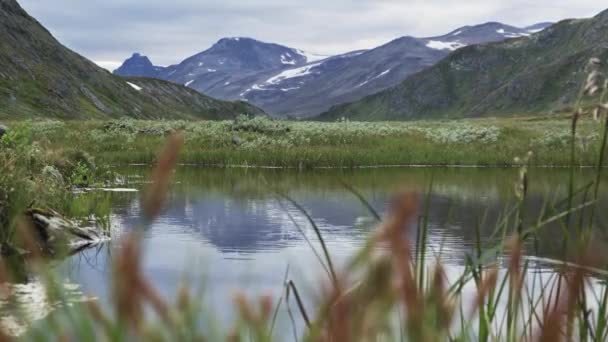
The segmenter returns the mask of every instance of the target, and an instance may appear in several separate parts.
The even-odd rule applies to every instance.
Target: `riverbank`
[[[44,132],[37,131],[46,124],[19,123],[10,127],[0,140],[0,244],[4,250],[4,246],[14,246],[16,229],[20,221],[39,208],[49,213],[56,211],[56,215],[42,221],[62,221],[61,214],[81,222],[90,221],[92,217],[103,218],[109,211],[109,197],[104,194],[76,195],[75,189],[91,187],[107,186],[116,183],[116,174],[104,165],[96,163],[93,157],[75,145],[67,144],[62,148],[51,148]],[[97,223],[103,226],[103,220]]]
[[[530,150],[534,153],[531,165],[557,167],[570,166],[571,120],[563,117],[474,119],[453,121],[380,122],[370,123],[344,121],[332,123],[277,121],[264,118],[243,118],[233,121],[141,121],[126,119],[107,121],[66,122],[50,121],[13,123],[34,130],[34,139],[52,149],[62,149],[76,146],[94,156],[99,163],[117,165],[140,163],[153,164],[156,153],[170,132],[179,130],[184,132],[186,140],[180,163],[203,166],[238,167],[322,168],[345,168],[406,165],[445,166],[491,166],[502,167],[515,165],[514,158],[526,156]],[[589,119],[578,122],[575,167],[596,165],[602,130],[601,123]]]

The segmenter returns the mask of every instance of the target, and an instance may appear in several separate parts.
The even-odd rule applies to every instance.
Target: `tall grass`
[[[383,122],[338,122],[332,123],[310,122],[293,122],[258,118],[232,122],[139,121],[127,119],[104,122],[30,122],[36,138],[57,149],[75,145],[89,152],[100,162],[116,165],[134,163],[151,164],[170,131],[183,130],[185,137],[185,144],[180,159],[182,163],[206,166],[261,166],[303,169],[323,167],[335,167],[348,168],[364,166],[421,165],[513,166],[513,156],[522,156],[531,150],[535,154],[532,164],[545,166],[594,165],[601,145],[601,129],[590,117],[580,118],[575,146],[576,160],[570,159],[571,133],[569,120],[561,114],[529,118],[478,119],[451,121]]]

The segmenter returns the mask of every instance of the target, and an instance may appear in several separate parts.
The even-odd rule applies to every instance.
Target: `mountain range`
[[[231,118],[241,114],[262,114],[260,109],[244,102],[227,102],[214,99],[192,89],[168,81],[142,78],[125,78],[114,75],[60,44],[40,23],[33,18],[14,0],[0,0],[0,117],[10,119],[40,117],[53,117],[65,119],[85,119],[130,116],[140,118],[163,118],[218,119]]]
[[[552,23],[541,23],[528,27],[520,28],[494,22],[459,28],[443,36],[420,38],[405,36],[373,49],[350,52],[335,56],[322,56],[310,54],[298,49],[262,42],[249,38],[225,38],[220,40],[209,49],[186,59],[177,65],[162,67],[153,65],[149,58],[136,53],[114,72],[119,75],[153,77],[185,85],[211,96],[227,100],[246,100],[273,115],[281,117],[290,116],[308,118],[319,114],[338,104],[354,101],[397,85],[409,76],[434,65],[454,51],[466,46],[501,41],[512,38],[527,37],[548,27]]]
[[[332,56],[319,56],[296,49],[246,38],[224,38],[210,48],[170,67],[157,67],[145,56],[136,53],[113,74],[63,46],[37,21],[26,13],[15,0],[1,0],[0,5],[0,119],[52,117],[64,119],[86,119],[129,116],[139,118],[230,119],[240,114],[261,115],[266,111],[276,116],[317,117],[323,120],[346,118],[354,120],[403,120],[419,118],[455,118],[500,115],[532,114],[568,108],[579,93],[580,84],[587,74],[585,67],[591,57],[608,60],[608,10],[588,19],[565,20],[556,24],[540,23],[529,27],[519,28],[494,22],[460,28],[442,36],[422,38],[402,37],[376,48]]]
[[[407,78],[398,85],[351,103],[337,106],[320,116],[325,120],[347,118],[357,120],[401,120],[432,117],[453,118],[526,114],[563,110],[571,106],[579,95],[581,86],[588,73],[587,66],[592,57],[608,61],[608,10],[590,19],[565,20],[533,35],[494,43],[468,46],[452,53],[435,65]]]

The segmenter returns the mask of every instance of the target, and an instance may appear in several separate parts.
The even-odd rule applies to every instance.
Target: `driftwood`
[[[108,235],[99,231],[98,229],[81,227],[76,223],[65,218],[55,211],[31,208],[25,212],[27,227],[25,227],[27,236],[24,238],[29,241],[23,241],[23,248],[29,252],[35,252],[30,249],[35,248],[44,253],[53,255],[58,254],[73,254],[103,242],[107,240]]]

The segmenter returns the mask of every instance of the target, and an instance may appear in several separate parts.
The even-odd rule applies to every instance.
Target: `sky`
[[[115,69],[135,51],[149,56],[154,64],[164,66],[177,63],[190,56],[207,49],[222,37],[249,37],[268,42],[276,43],[318,54],[329,55],[378,46],[398,37],[408,35],[422,37],[441,35],[461,26],[497,21],[516,26],[525,26],[544,21],[557,21],[568,18],[584,18],[593,16],[608,7],[608,3],[596,0],[387,0],[143,0],[18,0],[21,5],[53,33],[63,44],[108,69]]]

